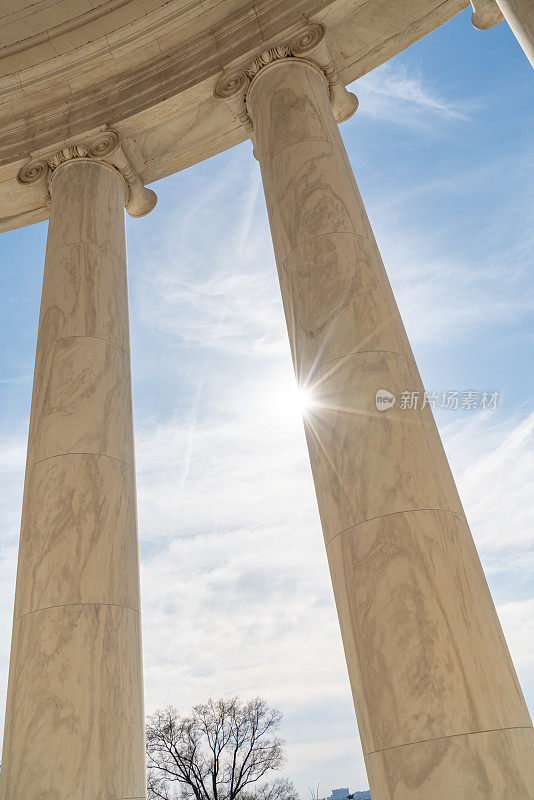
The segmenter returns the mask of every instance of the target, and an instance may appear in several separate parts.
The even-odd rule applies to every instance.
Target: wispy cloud
[[[141,277],[141,284],[136,293],[137,310],[150,327],[186,345],[251,356],[274,355],[284,352],[283,319],[269,232],[263,212],[264,203],[259,168],[248,152],[242,151],[236,162],[243,165],[243,170],[223,170],[211,180],[208,198],[203,191],[190,197],[190,205],[185,216],[178,209],[166,221],[169,231],[146,257]],[[220,208],[219,215],[207,215],[206,209]],[[265,273],[270,274],[272,280],[264,281]],[[228,194],[234,199],[228,209]]]
[[[345,758],[355,765],[352,780],[359,786],[361,765],[351,715],[350,695],[303,438],[291,414],[258,414],[259,404],[249,403],[247,412],[201,425],[196,437],[191,469],[182,492],[175,492],[173,469],[179,484],[179,451],[186,432],[178,422],[140,435],[138,449],[141,535],[146,542],[160,542],[146,551],[142,564],[144,608],[147,701],[150,708],[171,701],[187,707],[199,696],[228,693],[263,694],[283,708],[290,725],[292,718],[315,708],[321,724],[309,740],[302,725],[290,735],[288,771],[301,777],[312,759],[322,774],[331,774],[332,762]],[[534,476],[531,438],[534,416],[512,422],[481,416],[475,421],[462,421],[445,429],[445,440],[477,542],[491,579],[505,564],[513,572],[512,550],[531,552],[532,513],[527,502]],[[522,641],[534,638],[532,599],[504,602],[499,609],[510,646],[527,691],[531,692],[532,649]],[[334,732],[337,715],[344,721],[339,732]],[[267,389],[259,385],[258,397]],[[330,710],[322,705],[328,699]]]
[[[517,164],[517,158],[508,154],[486,165],[477,165],[452,174],[440,172],[368,199],[368,206],[378,243],[404,319],[415,345],[465,341],[483,328],[488,336],[491,328],[506,323],[511,331],[528,321],[534,310],[534,288],[531,278],[531,265],[534,240],[530,218],[532,203],[531,176],[533,172],[534,162],[528,155]],[[447,206],[461,201],[467,206],[464,220],[451,222],[451,213]],[[500,199],[479,209],[481,185],[487,186]],[[501,192],[504,175],[512,188],[507,196]]]
[[[202,697],[239,693],[245,696],[260,694],[282,709],[286,718],[284,732],[290,741],[288,771],[306,794],[310,754],[323,752],[322,761],[328,763],[338,744],[344,744],[335,757],[351,754],[350,780],[360,786],[366,783],[354,727],[348,683],[302,428],[296,413],[289,410],[292,389],[288,374],[274,392],[272,379],[247,386],[236,407],[236,393],[220,397],[222,407],[233,410],[198,423],[186,481],[182,481],[184,459],[179,455],[188,435],[186,426],[178,422],[166,424],[162,429],[142,430],[138,439],[140,529],[142,540],[142,577],[147,708],[172,702],[186,708]],[[340,715],[344,722],[344,736],[326,734],[328,715]],[[303,724],[290,725],[305,712],[316,729],[299,745]],[[335,783],[334,764],[321,765],[322,776]]]
[[[522,266],[510,258],[505,267],[489,263],[482,257],[478,263],[459,254],[457,258],[439,256],[428,237],[413,235],[409,238],[399,228],[397,238],[393,242],[391,234],[381,238],[381,244],[395,288],[398,302],[413,341],[418,344],[434,344],[465,340],[467,336],[507,322],[511,329],[532,315],[534,308],[534,293],[528,277],[527,265]],[[503,282],[503,269],[507,271]]]
[[[360,79],[351,87],[358,95],[360,102],[358,113],[411,128],[427,128],[433,119],[466,122],[470,115],[479,105],[478,101],[466,99],[458,96],[454,99],[446,99],[421,71],[410,70],[405,66],[388,62]]]
[[[512,570],[515,562],[514,555],[523,560],[529,551],[534,559],[534,510],[532,506],[532,487],[534,483],[534,412],[527,415],[503,417],[498,414],[480,414],[468,420],[449,424],[443,432],[451,460],[456,470],[463,500],[482,554],[491,570],[497,572]]]

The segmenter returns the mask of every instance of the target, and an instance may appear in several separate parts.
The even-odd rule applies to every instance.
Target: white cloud
[[[165,221],[167,231],[151,254],[147,254],[140,277],[140,286],[135,289],[137,311],[142,319],[152,330],[189,346],[258,357],[275,355],[285,352],[284,324],[269,232],[263,209],[261,180],[257,164],[247,151],[248,168],[242,156],[236,159],[243,167],[242,171],[223,170],[212,179],[208,196],[203,191],[191,196],[186,214],[176,212]],[[220,210],[207,219],[206,208]],[[269,282],[264,279],[266,272],[272,276]],[[234,202],[229,207],[228,194]]]
[[[499,162],[448,175],[438,175],[369,199],[368,206],[378,242],[402,315],[414,344],[432,345],[463,341],[482,330],[490,337],[490,327],[505,323],[511,331],[531,317],[534,309],[534,289],[531,278],[531,254],[534,247],[534,235],[529,221],[530,187],[524,176],[531,174],[534,163],[522,160],[519,170],[514,158],[507,157]],[[501,182],[504,174],[517,186],[517,193],[504,204],[500,202],[485,209],[485,221],[476,223],[440,215],[443,204],[454,203],[459,194],[472,197],[474,220],[479,187],[492,181]],[[428,202],[434,213],[427,214],[425,206]]]
[[[307,795],[307,764],[314,753],[335,754],[335,735],[328,745],[330,708],[351,708],[351,699],[319,522],[300,420],[280,405],[260,382],[238,411],[198,423],[194,432],[177,422],[142,431],[138,443],[140,530],[143,544],[142,575],[146,695],[148,711],[170,702],[186,710],[201,698],[238,693],[245,697],[260,694],[282,710],[287,719],[321,705],[317,712],[318,726],[311,741],[299,743],[304,730],[300,727],[290,735],[287,770]],[[353,781],[363,774],[357,738],[350,729]],[[345,742],[336,757],[342,758],[347,748]],[[349,728],[354,726],[351,710]]]
[[[0,507],[2,511],[2,533],[0,540],[0,707],[3,711],[5,704],[12,626],[13,608],[23,487],[26,452],[26,430],[22,429],[8,433],[3,431],[0,435]],[[0,719],[3,726],[3,715]]]
[[[394,123],[401,126],[428,130],[433,120],[444,120],[465,122],[469,119],[469,115],[480,104],[474,100],[467,101],[458,97],[454,100],[445,99],[420,71],[414,70],[410,71],[404,66],[388,62],[361,78],[350,87],[356,92],[360,101],[358,114]]]
[[[528,703],[534,708],[534,591],[531,578],[534,567],[534,509],[532,503],[532,487],[534,483],[534,413],[508,417],[503,414],[492,412],[447,425],[442,432],[447,452],[453,469],[469,523],[491,587],[506,638]]]
[[[440,257],[430,242],[416,233],[409,237],[399,231],[394,243],[391,236],[381,238],[381,244],[395,288],[397,299],[413,342],[417,344],[440,344],[463,340],[469,335],[504,322],[513,327],[534,311],[534,295],[527,283],[524,293],[518,290],[527,277],[527,271],[518,264],[507,269],[506,283],[503,283],[503,267],[490,264],[482,257],[479,263],[458,256],[458,260],[450,257]]]
[[[9,433],[0,433],[0,506],[2,510],[2,535],[0,539],[0,553],[4,547],[11,548],[17,543],[19,531],[25,463],[26,459],[27,431],[23,428]]]
[[[534,680],[532,674],[534,670],[534,597],[521,601],[512,601],[508,603],[501,604],[498,609],[503,626],[507,634],[509,645],[513,655],[516,667],[525,677],[532,689],[534,689]]]
[[[310,702],[316,695],[342,698],[346,690],[346,679],[315,499],[300,418],[291,404],[293,384],[290,374],[283,374],[278,386],[258,380],[241,395],[238,409],[230,396],[222,399],[225,409],[215,418],[197,422],[194,429],[177,422],[140,431],[137,451],[141,537],[148,547],[142,565],[146,623],[151,641],[148,674],[158,674],[156,695],[173,689],[178,672],[186,706],[209,692],[264,693],[275,702],[290,706]],[[327,662],[316,656],[326,651],[336,655]]]
[[[522,417],[502,417],[497,414],[478,414],[469,420],[450,424],[443,431],[449,457],[457,474],[461,495],[479,545],[493,570],[512,567],[516,555],[523,560],[526,549],[534,551],[534,510],[532,506],[532,487],[534,483],[534,412]]]

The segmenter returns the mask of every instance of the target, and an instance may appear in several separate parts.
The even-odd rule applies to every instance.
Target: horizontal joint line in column
[[[78,455],[91,456],[106,458],[123,463],[128,467],[134,471],[134,466],[124,459],[102,453],[95,453],[87,452],[74,451],[70,452],[60,453],[46,457],[34,462],[26,468],[26,473],[35,466],[45,461],[66,456],[74,456]]]
[[[102,337],[83,334],[77,335],[73,334],[64,336],[57,337],[44,344],[42,349],[47,350],[52,345],[57,342],[72,339],[91,339],[108,343],[112,345],[123,352],[129,357],[129,350],[113,340]]]
[[[380,353],[397,355],[411,362],[416,366],[415,359],[411,356],[395,351],[383,349],[375,349],[369,350],[354,351],[337,357],[316,366],[313,372],[317,372],[327,366],[337,361],[340,361],[346,358],[373,353]]]
[[[106,252],[109,252],[109,242],[102,243],[98,242],[76,240],[78,241],[67,242],[48,248],[48,253],[55,253],[65,247],[71,247],[75,245],[80,245],[100,248]],[[119,248],[111,248],[117,255],[121,256],[121,260],[127,263],[127,257],[126,250],[119,251]]]
[[[342,237],[359,238],[371,244],[375,244],[378,253],[380,254],[379,248],[374,239],[365,234],[359,233],[355,231],[326,231],[306,237],[305,240],[293,246],[283,260],[282,264],[282,268],[284,267],[287,261],[293,254],[297,250],[303,247],[309,243],[323,237]]]
[[[336,534],[327,542],[326,547],[328,547],[335,539],[344,534],[351,531],[360,526],[379,519],[396,515],[417,513],[422,512],[440,512],[457,516],[467,521],[465,514],[450,509],[436,508],[419,508],[417,509],[408,509],[390,512],[365,519],[343,530]]]
[[[141,614],[139,610],[125,605],[120,604],[91,601],[86,602],[72,603],[59,604],[32,610],[24,613],[15,618],[15,622],[28,615],[51,609],[68,607],[83,606],[99,606],[120,608],[125,609],[137,614]]]
[[[428,739],[414,741],[375,750],[364,754],[366,756],[368,756],[386,751],[403,747],[407,747],[434,741],[437,741],[465,736],[470,736],[487,733],[521,730],[533,730],[532,726],[511,726],[502,728],[488,729],[477,731],[468,731],[461,733],[452,734],[440,737],[432,737]]]
[[[335,146],[329,139],[319,138],[308,138],[287,145],[280,150],[267,161],[264,159],[259,159],[261,165],[262,161],[267,164],[271,164],[276,158],[291,148],[309,144],[310,142],[314,142],[323,143],[329,145],[333,150],[337,150]]]

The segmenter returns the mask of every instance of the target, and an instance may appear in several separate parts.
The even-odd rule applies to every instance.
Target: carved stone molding
[[[277,44],[268,48],[255,57],[248,65],[240,69],[226,71],[218,80],[214,90],[215,97],[224,100],[254,141],[254,126],[247,107],[247,96],[251,86],[261,71],[274,63],[284,60],[303,59],[313,64],[322,72],[328,85],[330,100],[335,119],[339,123],[344,121],[354,114],[358,106],[358,101],[355,95],[347,90],[341,80],[333,63],[327,42],[326,27],[321,23],[312,23],[297,34],[287,43]]]
[[[474,27],[478,30],[487,30],[492,28],[499,24],[504,20],[504,16],[501,11],[495,0],[471,0],[471,5],[473,9],[471,20]]]
[[[24,186],[43,182],[48,197],[54,173],[63,165],[76,160],[88,160],[106,163],[120,173],[126,185],[126,209],[131,217],[140,217],[149,213],[156,206],[157,196],[153,191],[145,187],[134,168],[122,149],[119,136],[114,130],[104,130],[87,141],[68,145],[54,152],[29,161],[20,170],[17,176],[17,181]]]

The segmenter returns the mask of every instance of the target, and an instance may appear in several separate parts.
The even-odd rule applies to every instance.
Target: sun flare
[[[303,416],[309,411],[313,404],[311,392],[309,389],[301,387],[294,383],[287,395],[286,400],[286,404],[289,410]]]
[[[313,405],[311,392],[308,388],[299,387],[293,380],[290,384],[286,383],[270,394],[270,401],[271,409],[277,416],[281,416],[293,419],[305,416],[310,410]]]
[[[299,387],[295,387],[295,391],[294,404],[297,411],[304,415],[305,413],[309,411],[313,404],[310,390]]]

